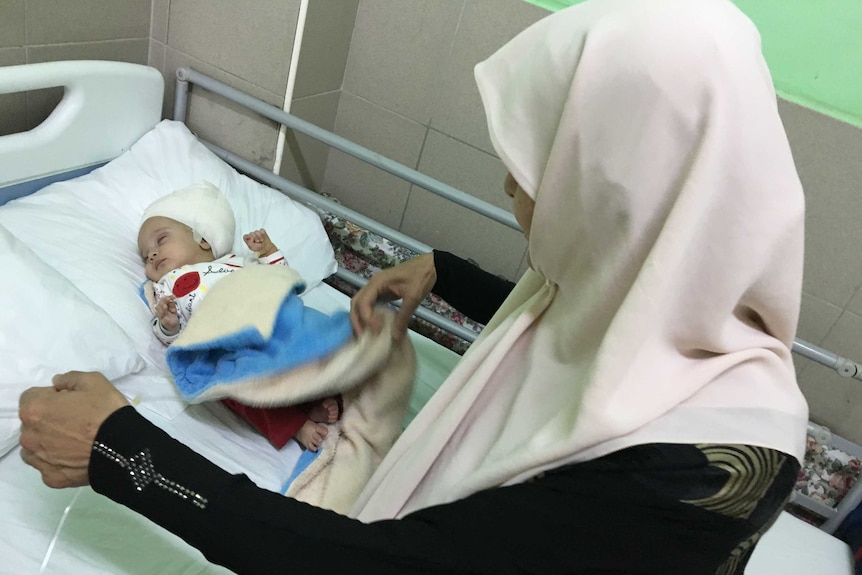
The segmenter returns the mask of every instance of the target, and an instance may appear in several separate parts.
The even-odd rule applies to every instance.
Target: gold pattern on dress
[[[700,499],[682,501],[732,518],[747,519],[774,481],[785,459],[784,455],[772,449],[743,445],[701,444],[696,446],[707,458],[711,467],[719,468],[728,474],[728,479],[722,488],[714,494]]]

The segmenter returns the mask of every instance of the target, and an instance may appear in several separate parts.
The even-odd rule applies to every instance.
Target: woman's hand
[[[75,487],[89,484],[88,467],[91,451],[98,429],[109,415],[128,404],[126,400],[102,374],[95,372],[67,372],[53,377],[53,387],[32,387],[21,394],[19,401],[19,416],[21,420],[21,456],[24,461],[39,471],[45,484],[54,488]]]
[[[400,299],[404,300],[393,322],[393,337],[399,341],[406,333],[409,320],[420,303],[431,290],[436,282],[436,272],[433,253],[428,253],[416,257],[399,265],[381,271],[374,275],[366,285],[352,298],[350,315],[353,328],[357,336],[367,328],[378,334],[381,327],[380,318],[374,314],[375,305],[379,302],[388,302]]]

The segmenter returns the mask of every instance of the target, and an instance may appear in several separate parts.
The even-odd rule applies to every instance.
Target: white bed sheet
[[[844,542],[783,511],[774,525],[764,536],[756,548],[745,570],[745,575],[853,575],[854,571],[851,550]]]
[[[23,463],[17,448],[0,459],[0,557],[0,574],[36,573],[105,575],[169,573],[220,574],[228,570],[208,564],[199,552],[168,532],[129,510],[95,493],[89,488],[55,490],[44,486],[37,472]],[[142,414],[173,436],[231,473],[245,473],[259,486],[280,493],[302,451],[292,440],[281,450],[276,450],[244,421],[219,403],[191,405],[171,419],[148,407],[148,400],[137,405]],[[411,331],[410,336],[419,357],[419,365],[409,417],[415,413],[445,378],[459,358],[456,354]],[[166,374],[153,365],[143,371],[117,380],[115,384],[130,400],[139,397],[141,390],[154,386],[165,386]],[[322,283],[302,296],[308,306],[328,313],[349,308],[349,297]]]
[[[0,539],[0,573],[9,574],[39,573],[97,575],[172,573],[230,573],[224,569],[209,564],[199,552],[173,535],[126,508],[98,495],[89,488],[54,490],[43,485],[37,472],[24,464],[16,448],[0,460],[0,527],[4,535]],[[191,418],[185,413],[174,419],[180,426]]]

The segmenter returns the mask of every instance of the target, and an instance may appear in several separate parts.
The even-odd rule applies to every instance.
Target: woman
[[[52,486],[84,484],[148,516],[202,550],[209,559],[241,572],[352,570],[358,573],[741,573],[753,547],[788,497],[802,454],[808,409],[796,385],[790,354],[801,292],[803,199],[754,27],[728,0],[609,0],[584,3],[536,23],[475,69],[493,145],[512,176],[506,185],[528,238],[531,267],[446,382],[399,439],[361,495],[348,519],[258,489],[241,476],[230,476],[147,424],[98,374],[60,375],[54,385],[69,392],[35,389],[22,395],[22,454]],[[405,297],[407,313],[436,280],[427,256],[379,276],[353,300],[355,329],[375,328],[370,303],[390,295]]]

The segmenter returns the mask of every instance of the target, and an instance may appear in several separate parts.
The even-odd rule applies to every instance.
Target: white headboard
[[[161,73],[152,68],[130,63],[99,61],[62,61],[16,66],[0,67],[0,94],[55,87],[66,88],[62,100],[45,121],[32,130],[0,137],[0,187],[105,162],[118,156],[160,121],[164,86]]]

